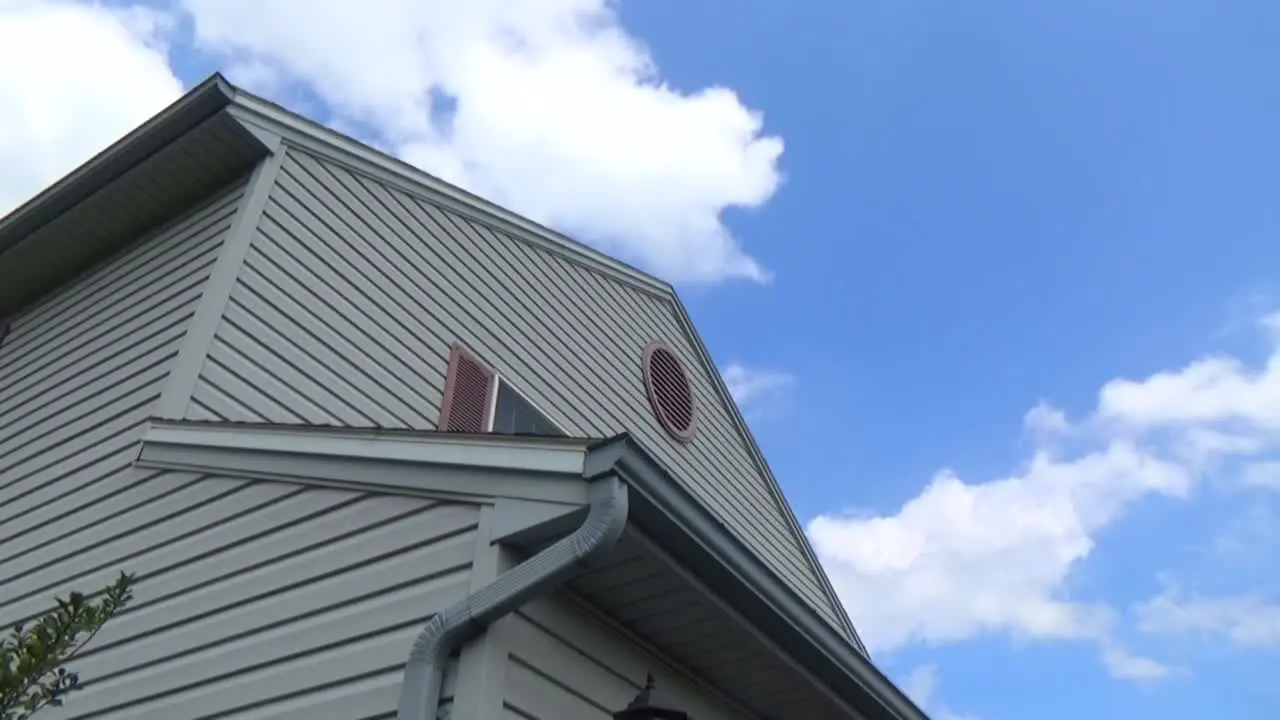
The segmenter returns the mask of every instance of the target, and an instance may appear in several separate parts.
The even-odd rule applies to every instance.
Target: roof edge
[[[740,606],[753,597],[771,614],[783,621],[783,646],[836,693],[870,720],[927,720],[927,716],[855,646],[832,631],[828,623],[710,514],[640,443],[627,434],[594,445],[588,451],[584,474],[588,477],[618,470],[635,490],[632,513],[639,519],[643,517],[642,504],[648,504],[692,539],[697,547],[729,572],[700,576],[708,585]]]
[[[423,463],[494,470],[515,470],[554,474],[580,475],[584,466],[585,450],[595,441],[533,436],[477,435],[431,431],[396,430],[203,421],[151,419],[143,436],[142,445],[235,450],[410,463]],[[499,448],[512,451],[504,454],[496,452]]]
[[[19,243],[31,233],[91,196],[173,141],[187,133],[230,104],[233,98],[233,87],[219,74],[215,73],[151,118],[0,219],[0,255]]]
[[[476,495],[580,503],[586,481],[615,472],[633,489],[633,521],[665,531],[666,540],[677,540],[693,552],[679,555],[683,562],[698,563],[714,570],[698,576],[770,636],[828,688],[869,720],[927,720],[927,716],[848,641],[832,632],[825,621],[712,516],[640,443],[626,433],[604,440],[533,436],[477,435],[423,431],[151,419],[144,431],[136,464],[143,467],[272,479],[306,478],[321,486],[369,490],[413,490],[462,498]],[[565,483],[520,481],[530,475],[564,479]],[[476,477],[485,477],[484,490],[476,486]],[[458,470],[485,471],[482,476]]]
[[[389,431],[319,426],[151,420],[144,430],[134,464],[138,468],[281,482],[357,492],[420,496],[450,501],[500,504],[508,500],[541,502],[564,506],[580,506],[587,502],[589,486],[583,482],[582,470],[589,441],[557,442],[550,438],[497,438],[494,442],[482,437],[430,431]]]
[[[720,370],[692,320],[678,292],[673,289],[671,300],[677,320],[692,342],[699,358],[710,371],[711,379],[722,406],[726,407],[732,421],[742,436],[751,459],[760,473],[768,482],[770,491],[781,512],[785,514],[806,558],[809,562],[829,600],[835,605],[836,613],[842,621],[843,629],[849,633],[855,645],[864,656],[869,654],[855,626],[840,602],[838,594],[818,557],[782,487],[767,461],[738,404],[732,396]]]

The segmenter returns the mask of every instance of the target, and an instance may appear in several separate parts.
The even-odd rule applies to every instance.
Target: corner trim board
[[[438,708],[445,661],[458,645],[467,641],[529,601],[550,592],[574,575],[582,565],[612,552],[628,521],[628,488],[615,474],[596,478],[591,482],[589,512],[582,525],[574,532],[499,576],[492,582],[451,607],[433,616],[414,643],[406,665],[397,716],[398,720],[432,720]]]
[[[493,505],[492,542],[509,542],[546,534],[555,534],[564,530],[560,525],[572,521],[572,517],[582,509],[582,505],[503,497],[496,500]]]
[[[216,332],[250,247],[269,195],[286,154],[277,142],[277,151],[262,162],[254,171],[246,187],[245,194],[205,286],[203,294],[182,341],[172,368],[153,411],[155,417],[170,419],[182,419],[193,395],[206,358],[215,338]]]
[[[279,154],[283,151],[284,147],[283,139],[281,135],[259,124],[232,115],[233,118],[243,126],[246,130],[260,141],[268,150],[271,155]]]
[[[509,644],[500,621],[486,629],[479,637],[464,645],[459,654],[453,700],[450,710],[450,720],[484,720],[501,717],[505,694],[506,664]],[[478,592],[510,568],[502,548],[496,542],[494,535],[498,513],[495,507],[486,505],[481,508],[479,529],[477,533],[468,592]]]

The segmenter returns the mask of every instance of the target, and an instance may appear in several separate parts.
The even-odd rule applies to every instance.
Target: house
[[[121,570],[138,573],[136,600],[74,661],[86,688],[46,717],[146,720],[424,718],[583,720],[607,718],[634,700],[651,673],[662,701],[698,720],[857,718],[907,720],[925,717],[871,662],[671,286],[213,77],[0,222],[0,454],[0,621],[38,617],[56,594],[102,588]]]

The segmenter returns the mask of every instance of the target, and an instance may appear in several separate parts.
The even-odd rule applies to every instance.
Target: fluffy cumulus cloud
[[[163,37],[169,26],[167,16],[145,8],[109,9],[105,6],[30,0],[0,0],[0,97],[4,98],[0,121],[0,214],[6,213],[180,96],[183,86],[170,70]]]
[[[1101,388],[1095,412],[1075,423],[1046,403],[1034,407],[1025,420],[1037,448],[1023,467],[1006,477],[980,482],[968,481],[945,469],[937,474],[920,494],[889,514],[835,513],[813,518],[807,530],[865,640],[873,650],[892,650],[906,645],[954,642],[990,632],[1024,639],[1065,639],[1092,642],[1112,675],[1137,679],[1157,679],[1171,670],[1156,660],[1130,653],[1116,641],[1118,623],[1131,619],[1125,609],[1083,601],[1070,593],[1070,575],[1096,548],[1099,534],[1137,502],[1150,497],[1187,498],[1204,475],[1213,471],[1247,487],[1273,488],[1277,476],[1274,455],[1280,448],[1280,347],[1278,342],[1271,356],[1255,368],[1235,358],[1214,356],[1139,380],[1117,379]],[[1262,597],[1202,598],[1165,594],[1133,611],[1142,629],[1152,632],[1214,634],[1225,636],[1242,645],[1277,642],[1277,610]],[[1268,317],[1263,329],[1274,334],[1277,319]]]
[[[1176,465],[1151,456],[1129,441],[1116,441],[1099,450],[1069,460],[1038,453],[1021,473],[983,483],[967,483],[948,470],[938,474],[920,495],[906,503],[894,516],[823,515],[810,522],[809,533],[870,649],[892,649],[914,641],[937,643],[961,640],[986,632],[1007,632],[1029,639],[1105,639],[1112,617],[1105,607],[1072,602],[1063,591],[1071,568],[1093,552],[1095,535],[1132,502],[1151,493],[1179,495],[1187,491],[1190,477]]]
[[[326,122],[388,150],[421,168],[677,281],[710,282],[736,278],[766,283],[770,276],[722,222],[726,209],[760,207],[779,188],[782,141],[763,132],[763,118],[727,87],[677,89],[664,81],[648,49],[622,27],[610,0],[476,0],[462,4],[435,0],[310,0],[302,23],[294,0],[182,0],[178,2],[75,2],[71,0],[0,0],[0,89],[10,110],[0,117],[0,212],[6,211],[151,115],[180,94],[181,84],[171,69],[166,39],[194,36],[195,50],[212,59],[235,80],[269,96],[320,99]]]
[[[609,0],[475,0],[463,3],[440,0],[310,0],[302,23],[293,0],[184,0],[181,5],[193,20],[197,46],[222,58],[233,77],[270,93],[301,85],[325,102],[340,125],[367,129],[371,138],[416,165],[539,220],[571,232],[675,280],[768,279],[768,272],[740,246],[721,220],[725,209],[759,207],[778,188],[782,140],[762,134],[762,118],[725,87],[679,91],[664,82],[648,50],[622,27]]]

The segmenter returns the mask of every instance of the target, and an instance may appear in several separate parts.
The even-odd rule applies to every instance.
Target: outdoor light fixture
[[[647,674],[645,686],[626,708],[613,713],[614,720],[689,720],[688,713],[665,706],[655,697],[655,682],[652,674]]]

